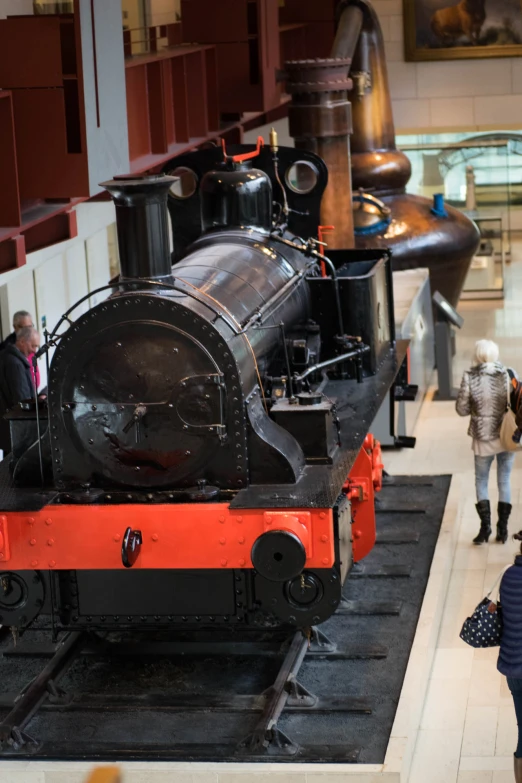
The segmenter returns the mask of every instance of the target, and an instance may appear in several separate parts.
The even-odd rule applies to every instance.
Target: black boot
[[[476,509],[481,521],[481,525],[479,533],[473,540],[474,544],[479,545],[483,543],[487,543],[492,531],[491,528],[491,513],[489,500],[481,500],[476,505]]]
[[[512,505],[504,502],[498,502],[498,516],[496,542],[506,543],[508,536],[508,522],[512,509]]]
[[[514,760],[514,767],[515,779],[515,783],[522,783],[522,758],[517,758],[515,755]]]

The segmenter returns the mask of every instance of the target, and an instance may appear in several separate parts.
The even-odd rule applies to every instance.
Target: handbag
[[[509,373],[507,373],[507,407],[502,420],[500,431],[500,440],[504,451],[515,451],[520,448],[520,444],[513,441],[513,436],[517,428],[516,417],[511,407],[511,383]]]
[[[491,589],[487,595],[478,605],[472,615],[465,620],[460,633],[460,638],[467,644],[474,648],[486,648],[500,646],[503,625],[502,620],[502,612],[499,599],[495,602],[490,600],[490,596],[495,588],[499,584],[504,573],[511,565],[507,565],[497,578]]]

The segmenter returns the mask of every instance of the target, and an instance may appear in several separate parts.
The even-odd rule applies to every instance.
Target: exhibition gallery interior
[[[522,3],[513,0],[0,0],[0,783],[522,783]]]

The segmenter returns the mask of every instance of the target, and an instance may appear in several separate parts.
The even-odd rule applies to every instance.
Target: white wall
[[[36,317],[36,302],[34,285],[32,273],[28,273],[14,279],[9,285],[0,286],[0,308],[2,320],[2,333],[4,337],[12,332],[12,323],[14,313],[20,310],[26,310],[32,314],[34,320]]]
[[[122,14],[120,0],[80,0],[83,76],[90,196],[101,192],[100,182],[111,178],[115,175],[129,173],[129,156],[122,23]],[[96,60],[94,59],[93,40],[93,24],[96,44]]]
[[[381,21],[385,41],[390,83],[397,132],[408,133],[459,130],[517,129],[522,127],[522,58],[504,58],[411,63],[404,62],[403,25],[403,0],[374,0],[373,4]]]
[[[43,338],[43,321],[50,332],[64,313],[79,300],[95,288],[107,284],[110,278],[109,257],[109,229],[115,218],[113,202],[82,203],[76,208],[78,223],[78,238],[52,246],[28,255],[26,266],[0,275],[0,317],[3,337],[12,331],[12,317],[17,310],[24,309],[30,311]],[[87,311],[92,304],[88,299],[72,315],[73,319]],[[46,385],[46,373],[45,360],[41,359],[39,364],[42,386]]]
[[[85,245],[86,250],[88,287],[89,292],[93,292],[107,284],[110,278],[110,265],[109,240],[107,229],[104,228],[94,234],[86,240]],[[90,297],[90,306],[93,307],[108,296],[111,291],[102,291]]]
[[[180,13],[180,0],[149,0],[149,24],[152,26],[172,23],[176,21],[176,13]]]
[[[33,0],[0,0],[0,19],[10,15],[33,15]]]

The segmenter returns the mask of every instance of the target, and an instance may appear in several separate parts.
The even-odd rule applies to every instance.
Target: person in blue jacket
[[[507,683],[513,697],[518,727],[518,742],[514,757],[515,783],[522,783],[522,544],[521,554],[516,556],[514,564],[505,571],[500,584],[500,603],[502,610],[503,628],[501,638],[499,656],[497,666],[498,670],[507,677]],[[513,536],[514,540],[522,541],[522,531]]]

